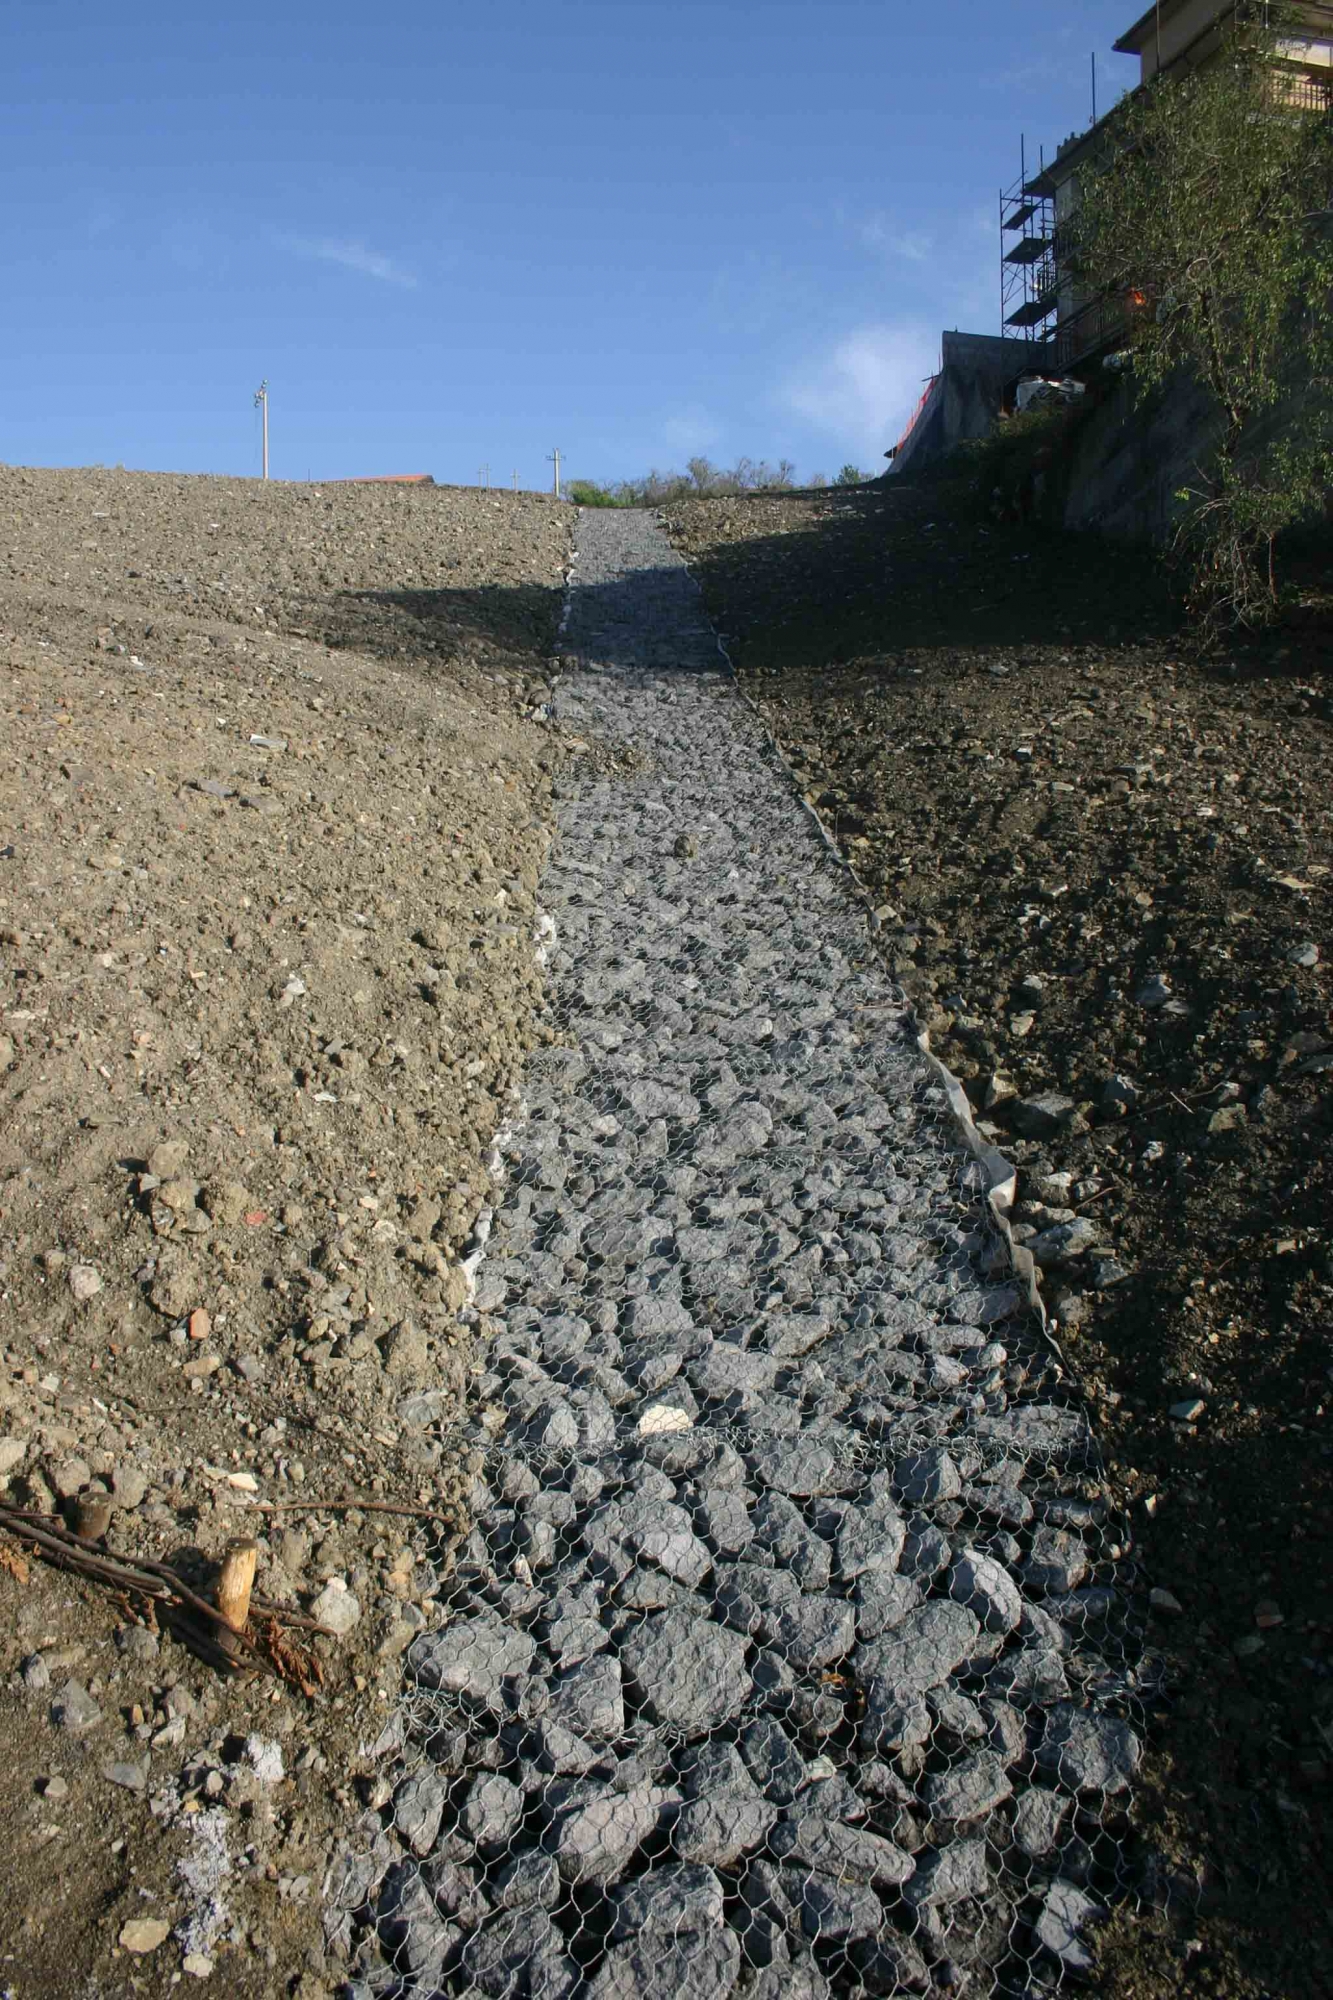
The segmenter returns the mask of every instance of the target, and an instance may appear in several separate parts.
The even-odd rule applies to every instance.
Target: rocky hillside
[[[227,1992],[271,1993],[318,1937],[313,1904],[331,1829],[345,1813],[356,1739],[428,1608],[463,1472],[444,1441],[471,1364],[455,1314],[468,1289],[462,1259],[487,1190],[485,1158],[539,1024],[533,893],[546,844],[550,775],[562,752],[541,706],[570,540],[568,511],[529,496],[0,468],[0,638],[6,658],[0,753],[0,1269],[5,1303],[0,1456],[7,1505],[52,1518],[108,1496],[104,1547],[137,1559],[195,1563],[202,1581],[238,1532],[258,1539],[260,1588],[274,1606],[314,1612],[342,1637],[314,1640],[305,1666],[243,1682],[199,1662],[132,1597],[59,1578],[6,1539],[0,1549],[1,1711],[13,1754],[3,1781],[10,1981],[22,1992],[153,1990],[214,1965]],[[212,1875],[197,1858],[199,1807],[215,1815]]]

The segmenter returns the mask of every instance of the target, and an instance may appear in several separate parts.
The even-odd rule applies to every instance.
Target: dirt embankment
[[[1112,1926],[1097,1990],[1129,2000],[1182,1991],[1315,1999],[1333,1986],[1333,1931],[1318,1883],[1333,1856],[1333,1603],[1329,1513],[1333,1444],[1333,1029],[1329,1017],[1333,890],[1333,723],[1327,582],[1312,568],[1303,612],[1262,648],[1196,664],[1175,643],[1160,574],[1150,559],[1100,543],[976,518],[940,485],[687,504],[669,510],[676,541],[693,560],[746,687],[879,910],[887,954],[997,1142],[1021,1164],[1019,1226],[1045,1268],[1044,1291],[1104,1442],[1138,1548],[1146,1637],[1170,1662],[1152,1766],[1140,1794],[1139,1916]]]
[[[346,1628],[286,1678],[224,1679],[108,1593],[0,1548],[0,1723],[11,1749],[0,1785],[6,1889],[0,1932],[6,1987],[18,1995],[165,1991],[181,1971],[239,1994],[322,1990],[316,1904],[331,1843],[353,1807],[357,1752],[396,1689],[396,1657],[433,1610],[466,1471],[442,1441],[469,1377],[463,1258],[488,1186],[484,1160],[540,1021],[532,922],[560,742],[542,707],[570,543],[570,513],[533,497],[0,468],[0,640],[6,653],[0,752],[0,1461],[5,1503],[50,1514],[109,1491],[111,1549],[180,1564],[206,1582],[230,1536],[255,1534],[266,1596]]]

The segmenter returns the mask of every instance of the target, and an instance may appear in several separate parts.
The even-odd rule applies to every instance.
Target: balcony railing
[[[1109,295],[1091,300],[1057,323],[1054,336],[1056,370],[1065,373],[1122,342],[1128,331],[1130,309],[1119,295]]]
[[[1333,78],[1317,76],[1307,71],[1301,72],[1278,69],[1273,74],[1271,88],[1274,101],[1282,107],[1301,111],[1326,112],[1333,108]]]

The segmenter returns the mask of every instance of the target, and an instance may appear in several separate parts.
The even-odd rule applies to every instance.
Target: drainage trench
[[[380,1804],[353,1832],[325,1882],[326,1929],[358,1995],[669,1997],[1045,1993],[1088,1968],[1090,1931],[1121,1881],[1127,1798],[1139,1751],[1118,1547],[1088,1433],[991,1227],[983,1185],[846,881],[722,665],[693,580],[649,514],[583,514],[555,710],[566,726],[630,750],[624,770],[564,784],[557,843],[541,889],[558,1041],[531,1062],[521,1115],[501,1142],[503,1184],[473,1306],[488,1336],[472,1431],[475,1524],[449,1579],[447,1612],[409,1648],[404,1701],[381,1742]]]

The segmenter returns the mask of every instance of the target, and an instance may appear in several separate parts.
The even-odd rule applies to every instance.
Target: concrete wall
[[[897,454],[889,468],[892,473],[902,472],[910,465],[920,466],[940,458],[948,448],[944,424],[945,392],[942,374],[936,377],[929,394],[919,411],[910,432],[898,445]]]
[[[1215,57],[1232,17],[1233,9],[1219,0],[1179,0],[1179,4],[1162,7],[1159,18],[1150,10],[1114,45],[1120,53],[1139,53],[1141,83],[1182,60],[1193,67]],[[1294,2],[1290,18],[1291,33],[1283,37],[1279,51],[1289,59],[1322,68],[1329,66],[1329,17],[1327,5]]]
[[[1211,456],[1222,431],[1222,417],[1205,392],[1187,377],[1179,377],[1155,398],[1137,402],[1130,382],[1123,378],[1090,394],[1086,406],[1075,413],[1065,444],[1046,475],[1046,490],[1036,497],[1041,513],[1067,527],[1096,530],[1117,537],[1165,542],[1184,510],[1174,495],[1197,480],[1199,462]],[[1304,406],[1304,392],[1295,391],[1248,430],[1242,443],[1247,451],[1260,455]]]
[[[909,437],[902,444],[892,467],[895,472],[936,460],[957,443],[989,435],[1009,388],[1021,373],[1043,369],[1043,348],[1039,344],[987,335],[947,332],[942,335],[942,367]]]
[[[946,428],[955,440],[983,437],[989,433],[1007,392],[1022,372],[1040,372],[1044,366],[1042,345],[994,336],[949,332],[942,336],[943,375],[945,386]]]
[[[1048,451],[1020,501],[1046,519],[1072,529],[1091,529],[1122,539],[1166,541],[1182,511],[1175,494],[1195,480],[1198,461],[1210,453],[1219,420],[1204,391],[1182,378],[1150,401],[1138,401],[1131,380],[1103,373],[1092,381],[1086,400],[1072,408],[1067,429]],[[893,466],[894,472],[936,461],[961,441],[990,435],[1003,402],[1020,374],[1042,371],[1049,359],[1040,345],[981,335],[946,333],[943,337],[943,365],[917,421]]]
[[[1097,530],[1121,538],[1165,540],[1181,510],[1173,495],[1194,478],[1198,458],[1208,450],[1217,422],[1203,392],[1186,381],[1148,403],[1137,403],[1131,383],[1122,377],[1104,396],[1095,396],[1071,425],[1068,453],[1051,477],[1056,486],[1050,509],[1066,527]]]
[[[1195,50],[1195,45],[1212,30],[1218,30],[1219,17],[1226,17],[1230,10],[1218,4],[1218,0],[1185,0],[1185,4],[1173,9],[1163,9],[1160,36],[1160,67],[1166,69],[1188,50],[1201,55],[1205,50]],[[1145,36],[1140,45],[1141,81],[1146,82],[1158,71],[1158,43],[1155,28]]]

